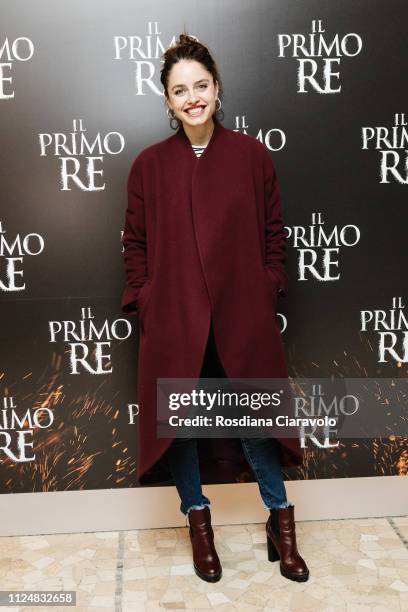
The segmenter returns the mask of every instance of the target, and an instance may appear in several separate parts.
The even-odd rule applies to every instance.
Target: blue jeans
[[[287,499],[278,452],[277,443],[273,438],[240,438],[245,456],[255,475],[263,502],[266,509],[284,507],[292,504]],[[190,509],[211,506],[209,498],[202,494],[197,445],[197,439],[190,437],[188,438],[175,438],[167,452],[169,466],[181,500],[180,511],[186,515]],[[211,322],[200,378],[225,378],[226,374],[218,355],[213,328]]]
[[[263,502],[266,509],[287,507],[290,503],[287,499],[277,447],[277,442],[271,438],[240,438],[245,456],[255,475]],[[197,440],[193,438],[176,438],[167,451],[168,461],[181,502],[180,509],[182,513],[187,515],[190,509],[199,509],[206,506],[211,507],[210,499],[202,493],[197,446]]]

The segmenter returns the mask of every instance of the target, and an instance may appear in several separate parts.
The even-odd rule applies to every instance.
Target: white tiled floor
[[[381,612],[408,611],[408,517],[366,519],[296,522],[298,547],[310,570],[310,579],[304,583],[297,583],[280,576],[279,562],[271,563],[267,561],[265,524],[239,525],[214,527],[216,547],[223,567],[223,578],[215,584],[203,582],[195,574],[192,567],[191,548],[187,527],[150,530],[0,538],[0,590],[75,590],[77,594],[77,607],[36,607],[1,607],[0,611],[33,610],[111,610],[127,612],[175,610],[264,611],[312,611]]]

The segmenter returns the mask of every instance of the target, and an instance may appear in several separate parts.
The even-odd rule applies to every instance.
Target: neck
[[[183,122],[183,128],[191,144],[200,145],[204,146],[208,144],[214,129],[214,122],[211,117],[208,121],[203,124],[195,126],[191,126]]]

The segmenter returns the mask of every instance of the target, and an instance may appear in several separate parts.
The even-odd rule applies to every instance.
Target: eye
[[[201,84],[200,83],[199,88],[203,89],[207,88],[207,84]]]
[[[175,90],[175,95],[180,95],[178,94],[183,92],[183,91],[182,89],[179,89]]]

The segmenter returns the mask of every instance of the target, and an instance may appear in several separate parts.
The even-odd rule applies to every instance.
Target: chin
[[[185,121],[188,125],[195,126],[201,125],[205,124],[208,120],[208,118],[203,118],[192,120],[188,118],[186,118]]]

